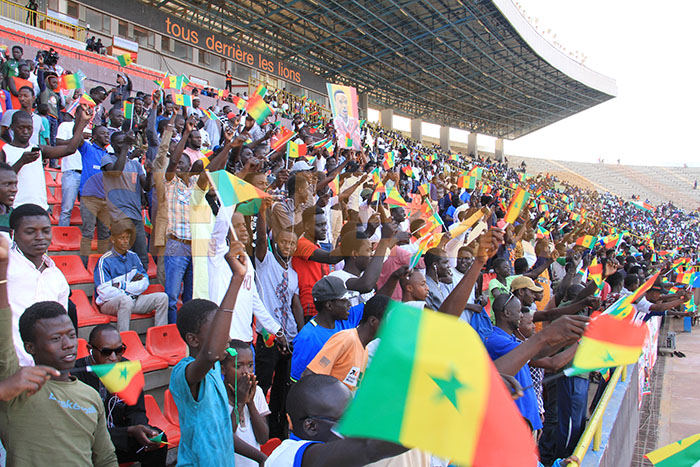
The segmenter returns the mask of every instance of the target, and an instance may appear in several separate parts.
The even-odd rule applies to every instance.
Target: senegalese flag
[[[692,272],[686,272],[682,273],[679,273],[676,278],[675,282],[684,284],[689,285],[693,279],[693,276],[696,274]]]
[[[482,178],[483,172],[483,168],[481,167],[473,167],[469,172],[469,176],[478,178],[477,179],[477,180]]]
[[[89,365],[86,368],[87,371],[95,373],[105,387],[110,393],[115,394],[127,404],[132,405],[136,404],[144,386],[144,378],[140,361],[124,361],[111,364]]]
[[[458,155],[455,153],[451,153],[449,159],[450,157],[450,160],[454,161],[458,161]]]
[[[545,238],[550,236],[550,231],[545,228],[542,225],[538,224],[537,227],[537,233],[536,235],[538,239],[541,238]]]
[[[119,55],[116,57],[120,65],[124,67],[131,65],[134,62],[133,57],[131,53],[126,53],[128,54]]]
[[[265,347],[270,348],[274,345],[275,339],[275,334],[272,334],[264,328],[262,328],[261,334],[263,338],[263,342],[265,346]]]
[[[580,222],[582,218],[580,214],[572,212],[570,216],[570,219],[576,222]]]
[[[345,148],[352,148],[353,146],[353,141],[349,134],[346,134],[345,137]]]
[[[582,246],[586,248],[593,248],[597,240],[597,236],[585,235],[577,239],[575,244],[578,246]]]
[[[235,107],[241,110],[245,109],[247,102],[246,100],[238,96],[232,96],[232,101]]]
[[[412,167],[407,165],[402,167],[402,170],[407,177],[413,178],[414,174],[413,173]]]
[[[407,203],[400,194],[396,188],[397,187],[393,187],[387,192],[386,201],[387,205],[402,207],[408,207]]]
[[[603,237],[600,241],[605,247],[607,249],[616,249],[619,244],[622,240],[622,234],[614,234]]]
[[[270,107],[259,94],[255,94],[248,99],[246,110],[251,117],[260,125],[264,122],[267,117],[273,114],[273,111]]]
[[[593,280],[598,288],[595,294],[596,296],[599,295],[604,285],[603,282],[603,265],[597,261],[597,257],[594,257],[588,269],[588,278]]]
[[[508,208],[505,216],[504,221],[509,224],[513,224],[517,219],[521,211],[526,204],[529,199],[530,194],[519,186],[518,186],[515,192]]]
[[[173,100],[176,105],[192,107],[192,98],[190,95],[180,94],[174,94]]]
[[[263,84],[259,84],[256,89],[254,93],[254,95],[257,95],[263,98],[266,96],[267,92],[267,88]]]
[[[635,202],[631,202],[632,205],[641,210],[648,212],[654,212],[655,208],[650,204],[646,202],[639,203]]]
[[[84,74],[79,71],[73,74],[63,74],[60,79],[59,84],[60,89],[80,89],[82,86],[82,82],[84,78]]]
[[[215,189],[220,202],[222,206],[231,207],[237,204],[253,199],[269,197],[269,195],[256,187],[248,183],[225,170],[220,170],[213,172],[207,172]]]
[[[394,151],[390,151],[386,153],[385,152],[384,157],[383,166],[385,170],[389,170],[393,168],[395,164],[395,162],[394,155],[395,155]]]
[[[375,185],[380,183],[381,181],[381,177],[380,172],[378,167],[375,167],[371,172],[370,174]]]
[[[700,434],[696,434],[648,453],[644,456],[656,467],[696,467],[700,462]]]
[[[476,186],[477,178],[470,176],[465,172],[458,178],[457,183],[458,187],[470,190],[473,190]]]
[[[124,118],[130,121],[133,117],[133,112],[134,104],[128,101],[124,101],[123,106],[123,110]]]
[[[80,97],[79,101],[79,105],[84,104],[88,105],[90,107],[95,107],[96,105],[95,101],[88,94],[84,93]]]
[[[203,109],[202,108],[202,112],[211,120],[216,121],[218,120],[218,118],[216,114],[213,110]]]
[[[289,142],[296,136],[296,132],[293,131],[285,127],[281,127],[281,132],[278,137],[271,145],[271,150],[276,151]]]
[[[375,202],[379,201],[381,193],[386,193],[386,187],[381,181],[375,185],[375,188],[371,198],[371,202]]]
[[[339,192],[340,188],[340,182],[339,175],[336,175],[336,176],[329,184],[333,196],[337,196]]]
[[[430,191],[430,187],[429,183],[425,183],[420,185],[419,184],[418,189],[419,193],[423,196],[428,196]]]
[[[438,246],[442,237],[443,233],[439,233],[435,234],[428,234],[422,237],[418,241],[418,248],[415,253],[411,256],[409,264],[409,268],[411,269],[415,268],[423,255],[430,249]]]
[[[287,145],[287,149],[289,158],[297,158],[306,155],[306,144],[299,144],[293,141],[288,141]]]
[[[467,324],[454,317],[393,302],[390,306],[386,321],[380,331],[381,342],[355,397],[340,422],[339,431],[345,436],[386,440],[422,450],[464,466],[536,466],[537,462],[533,438],[476,332]],[[390,389],[392,397],[385,397]]]
[[[602,314],[591,320],[580,342],[571,366],[563,372],[568,376],[579,374],[611,367],[636,363],[642,351],[647,332],[646,327],[637,325],[630,321],[619,320],[610,315]]]
[[[660,271],[652,276],[633,293],[629,295],[622,297],[605,310],[604,309],[603,314],[608,314],[620,320],[630,319],[634,317],[632,313],[634,310],[633,303],[637,301],[654,284],[660,273]]]

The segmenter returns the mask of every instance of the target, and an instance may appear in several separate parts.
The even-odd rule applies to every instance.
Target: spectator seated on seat
[[[146,270],[137,254],[129,249],[134,235],[134,227],[127,219],[114,223],[111,227],[111,240],[113,244],[113,248],[102,256],[95,267],[94,275],[96,298],[96,303],[102,313],[117,317],[118,328],[120,332],[129,330],[129,326],[132,313],[144,314],[155,310],[155,326],[167,325],[167,314],[168,298],[166,294],[162,292],[142,295],[149,285],[149,281]]]
[[[109,392],[94,373],[79,370],[75,374],[78,379],[96,390],[99,394],[105,409],[108,430],[119,462],[126,462],[137,461],[144,467],[161,467],[166,465],[167,445],[149,441],[149,439],[161,433],[162,429],[150,426],[146,414],[143,392],[135,405],[128,405],[115,394]],[[112,324],[101,324],[92,329],[89,337],[87,347],[89,352],[89,356],[79,359],[76,363],[76,368],[83,368],[89,365],[104,364],[110,364],[128,360],[122,356],[126,348],[117,329]]]

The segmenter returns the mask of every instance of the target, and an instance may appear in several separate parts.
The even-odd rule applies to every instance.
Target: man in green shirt
[[[0,161],[0,233],[4,233],[9,240],[9,233],[10,229],[9,224],[9,220],[15,198],[17,191],[17,175],[9,164]]]
[[[0,436],[7,452],[7,465],[19,466],[58,465],[113,467],[118,465],[114,449],[107,430],[104,407],[97,392],[68,373],[74,366],[77,354],[77,336],[76,331],[64,308],[56,302],[38,302],[26,309],[19,322],[19,329],[26,351],[33,357],[36,364],[54,368],[62,372],[59,376],[53,376],[30,398],[25,392],[0,404]],[[16,352],[13,343],[11,313],[8,301],[7,276],[9,253],[9,242],[0,235],[0,381],[10,377],[20,369]]]
[[[18,76],[19,74],[18,68],[23,56],[23,51],[22,47],[16,45],[12,47],[12,58],[7,60],[3,63],[1,71],[5,85],[8,81],[8,78]]]

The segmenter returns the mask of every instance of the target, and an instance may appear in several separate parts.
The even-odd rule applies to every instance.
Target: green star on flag
[[[440,393],[438,393],[438,397],[440,398],[444,397],[448,399],[453,406],[459,411],[457,399],[457,391],[462,390],[469,390],[469,387],[461,382],[456,376],[456,372],[454,366],[451,366],[449,376],[445,379],[430,375],[430,377],[440,389]]]

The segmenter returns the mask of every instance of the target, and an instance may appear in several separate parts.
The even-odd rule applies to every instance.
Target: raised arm
[[[66,144],[58,146],[51,146],[45,145],[41,146],[41,153],[44,159],[57,159],[74,153],[83,142],[83,133],[90,119],[90,112],[81,107],[76,112],[76,117],[77,119],[75,123],[72,137]]]
[[[231,242],[230,250],[225,257],[233,273],[229,286],[220,306],[216,311],[209,329],[209,333],[194,361],[188,365],[185,371],[185,375],[193,395],[197,400],[199,384],[215,362],[221,359],[229,343],[229,333],[230,325],[238,292],[245,276],[247,265],[247,256],[244,245],[239,242]]]
[[[370,439],[348,438],[328,443],[315,443],[307,447],[301,462],[301,467],[324,467],[328,466],[341,467],[358,467],[373,463],[382,459],[399,455],[408,449],[400,445],[384,441]]]
[[[176,167],[182,156],[189,136],[195,127],[194,118],[187,118],[181,139],[171,154],[169,163],[166,169],[165,177],[166,181],[170,181],[175,177]]]
[[[266,215],[266,211],[270,208],[271,202],[271,198],[264,198],[261,203],[260,211],[257,217],[256,232],[255,255],[259,262],[264,261],[267,251],[267,236]]]
[[[382,237],[378,244],[373,257],[362,275],[357,278],[351,278],[347,280],[346,285],[348,289],[357,291],[361,293],[367,293],[372,291],[376,287],[387,252],[392,247],[395,242],[395,238],[397,230],[397,226],[392,222],[387,222],[382,227]]]

